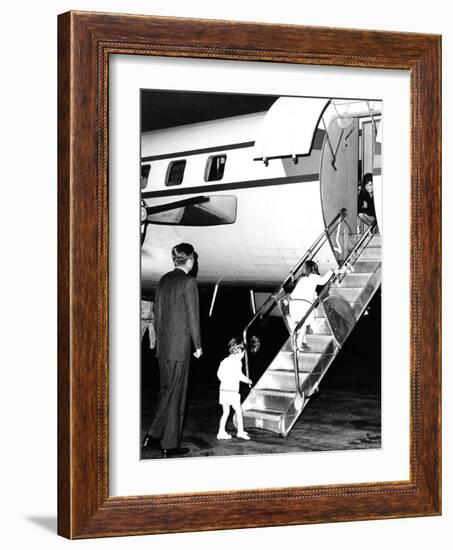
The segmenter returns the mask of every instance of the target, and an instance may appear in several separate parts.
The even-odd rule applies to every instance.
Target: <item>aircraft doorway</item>
[[[370,110],[368,115],[363,116],[363,110],[360,116],[351,114],[333,116],[325,130],[325,135],[321,158],[320,175],[321,198],[326,229],[341,209],[345,209],[348,213],[344,223],[332,235],[329,241],[340,264],[354,245],[355,236],[363,230],[363,223],[358,216],[358,200],[364,175],[368,173],[373,174],[375,165],[380,165],[380,151],[376,147],[376,136],[378,125],[380,121],[380,112]],[[374,158],[379,154],[379,159]]]

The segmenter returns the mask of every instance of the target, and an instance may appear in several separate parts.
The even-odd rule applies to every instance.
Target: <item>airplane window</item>
[[[151,165],[149,164],[144,164],[142,165],[141,166],[141,189],[145,189],[147,186]]]
[[[237,197],[230,195],[218,195],[216,196],[201,196],[174,202],[152,205],[148,201],[148,222],[154,224],[170,225],[193,226],[211,226],[232,224],[236,221],[237,211]]]
[[[182,184],[186,164],[186,160],[178,160],[170,163],[167,173],[166,186],[174,186]]]
[[[209,157],[207,162],[205,174],[205,181],[217,181],[222,179],[224,174],[225,167],[226,161],[226,155],[218,155]]]

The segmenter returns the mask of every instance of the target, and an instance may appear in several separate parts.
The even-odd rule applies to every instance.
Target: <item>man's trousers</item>
[[[186,400],[190,360],[182,361],[177,361],[158,358],[160,377],[160,388],[158,399],[157,410],[149,432],[150,435],[160,440],[162,449],[171,449],[179,447],[182,433]]]

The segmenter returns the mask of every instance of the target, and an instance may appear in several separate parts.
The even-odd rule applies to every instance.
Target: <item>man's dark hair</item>
[[[185,264],[188,259],[194,256],[195,252],[193,246],[188,243],[180,243],[172,248],[171,252],[174,265],[177,266]]]

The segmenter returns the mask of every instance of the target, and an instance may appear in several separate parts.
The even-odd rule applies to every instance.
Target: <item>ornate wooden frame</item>
[[[386,518],[434,515],[441,514],[441,216],[441,37],[433,35],[324,28],[78,12],[70,12],[59,16],[59,169],[59,318],[59,400],[58,533],[69,538],[78,538]],[[411,102],[411,374],[410,481],[275,489],[125,497],[110,497],[108,489],[108,385],[108,129],[108,60],[110,54],[187,57],[397,69],[410,70]]]

